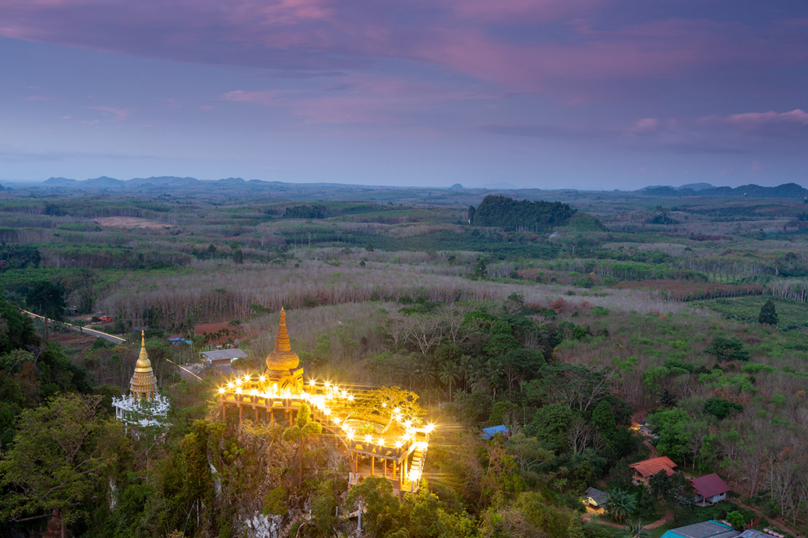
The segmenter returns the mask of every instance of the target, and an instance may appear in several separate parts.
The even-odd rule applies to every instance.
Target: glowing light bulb
[[[354,435],[353,432],[349,431],[347,434],[348,439],[352,441],[354,439]]]
[[[227,386],[228,388],[232,390],[234,388],[234,384],[233,382],[229,382]]]
[[[387,407],[387,403],[385,401],[383,404],[382,402],[382,407],[385,408]]]
[[[331,414],[331,410],[327,408],[326,407],[323,411],[324,415],[329,416]]]
[[[235,389],[237,394],[242,394],[242,389],[243,388],[239,387]]]
[[[250,377],[249,375],[245,375],[244,378],[244,382],[248,382],[250,381]]]
[[[400,408],[396,407],[394,410],[394,413],[399,414],[400,412]]]
[[[313,379],[311,379],[309,383],[312,387],[316,385],[316,381]]]
[[[218,388],[219,394],[224,394],[225,390],[223,387]]]
[[[396,449],[400,449],[402,447],[403,443],[400,441],[396,441],[395,446]]]
[[[330,382],[326,381],[324,383],[325,388],[328,389],[330,386]]]
[[[354,397],[351,393],[348,397],[348,400],[352,402],[353,400],[354,402]]]
[[[257,396],[258,392],[257,389],[252,389],[251,394],[253,397]]]
[[[240,378],[236,378],[235,380],[235,384],[238,385],[239,385],[243,382],[242,381]]]
[[[259,376],[259,380],[261,383],[265,382],[266,378],[264,375],[260,375],[262,376]]]
[[[366,435],[365,438],[365,442],[370,443],[372,443],[372,437],[370,435]]]
[[[403,425],[408,429],[410,429],[412,425],[412,421],[410,420],[408,420],[403,423]]]
[[[431,423],[430,423],[423,429],[427,432],[425,433],[429,433],[431,432],[435,429],[435,425]]]

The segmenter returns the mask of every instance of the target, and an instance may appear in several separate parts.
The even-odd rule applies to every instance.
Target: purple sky
[[[631,189],[653,184],[713,183],[718,185],[808,183],[808,5],[807,1],[711,0],[115,0],[0,0],[0,180],[111,176],[121,178],[174,175],[211,179],[231,176],[294,182],[331,182],[448,187],[457,181],[470,188],[500,182],[537,188]]]

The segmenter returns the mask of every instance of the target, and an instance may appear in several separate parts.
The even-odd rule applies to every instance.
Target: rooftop
[[[732,528],[714,521],[706,521],[699,523],[690,525],[667,531],[662,536],[662,538],[737,538],[740,534]]]
[[[604,504],[608,499],[608,493],[602,491],[592,487],[588,487],[585,493],[585,496],[592,499],[599,505]]]
[[[724,493],[729,492],[731,488],[715,473],[712,473],[698,478],[694,478],[691,482],[696,492],[703,497],[707,498]]]
[[[507,427],[503,425],[494,426],[482,429],[481,437],[486,440],[492,439],[494,435],[498,433],[507,434],[509,431]]]
[[[667,475],[670,476],[674,474],[674,470],[677,466],[673,461],[666,457],[665,456],[654,458],[629,465],[644,477],[650,477],[662,470],[666,471]]]
[[[232,349],[228,349],[208,351],[200,353],[208,360],[215,361],[231,360],[237,358],[246,358],[248,355],[243,350],[236,348]]]

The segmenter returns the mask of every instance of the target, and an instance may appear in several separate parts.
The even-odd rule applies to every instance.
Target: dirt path
[[[737,505],[750,511],[763,518],[765,518],[770,521],[780,529],[789,534],[798,538],[802,536],[784,524],[781,519],[770,518],[757,509],[740,502],[740,500],[736,498],[728,498],[727,501]]]

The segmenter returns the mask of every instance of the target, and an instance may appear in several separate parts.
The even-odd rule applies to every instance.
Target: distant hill
[[[80,184],[81,187],[104,188],[122,188],[125,186],[125,182],[121,180],[116,179],[105,176],[100,177],[86,180]]]
[[[52,177],[43,182],[47,185],[56,186],[74,186],[78,184],[78,180],[68,178],[60,177]]]
[[[456,183],[450,187],[449,190],[464,190],[464,188],[462,184]]]
[[[577,211],[566,204],[559,202],[551,202],[541,201],[533,202],[526,200],[518,201],[508,197],[499,195],[487,195],[477,208],[469,207],[469,220],[471,224],[476,226],[514,228],[523,227],[527,229],[536,231],[568,224]]]
[[[699,191],[707,189],[715,188],[712,184],[702,182],[703,183],[698,183],[686,184],[681,186],[676,190],[689,189],[695,191]]]
[[[808,190],[794,183],[788,183],[773,187],[767,187],[751,184],[734,188],[730,187],[713,187],[696,190],[692,188],[684,188],[676,189],[672,187],[650,187],[640,191],[643,195],[656,196],[666,196],[675,197],[698,196],[741,197],[760,198],[772,198],[803,199],[808,198]]]

